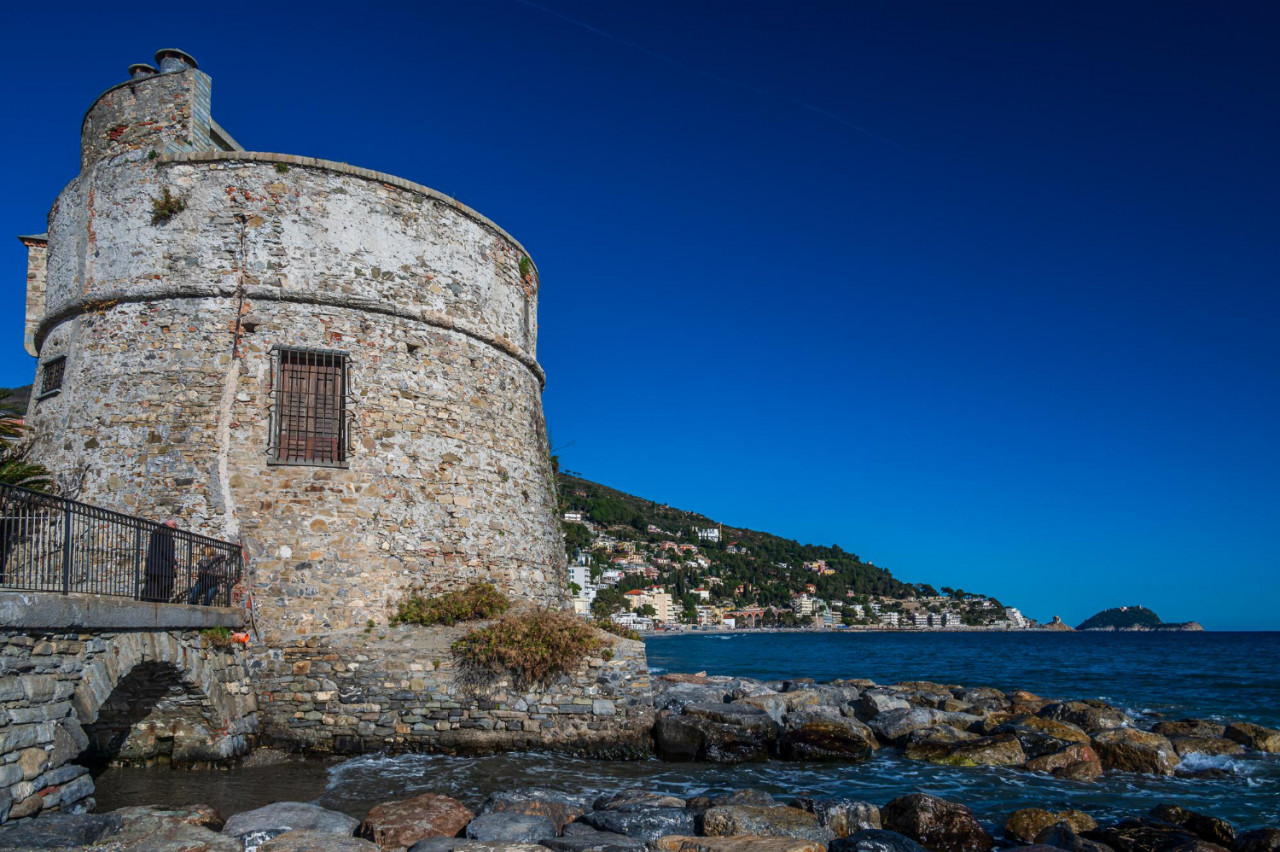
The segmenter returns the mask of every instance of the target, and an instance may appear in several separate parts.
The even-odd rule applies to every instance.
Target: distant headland
[[[1087,619],[1075,629],[1083,631],[1201,631],[1205,629],[1197,622],[1166,623],[1153,611],[1142,606],[1124,606],[1104,610]]]

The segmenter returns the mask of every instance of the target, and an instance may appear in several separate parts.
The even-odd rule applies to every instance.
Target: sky
[[[1036,618],[1077,622],[1105,607],[1143,603],[1168,621],[1197,620],[1210,629],[1280,629],[1280,333],[1280,6],[1267,2],[668,2],[622,3],[563,0],[427,0],[408,4],[227,6],[24,5],[7,11],[0,62],[9,129],[0,143],[8,168],[0,234],[43,232],[49,205],[78,168],[78,122],[94,98],[164,46],[187,50],[213,78],[214,117],[249,150],[305,154],[390,172],[448,193],[498,222],[526,246],[541,270],[539,359],[549,375],[543,403],[562,466],[610,486],[739,525],[850,550],[907,580],[988,593]],[[0,241],[0,386],[29,384],[35,365],[22,348],[25,250],[13,239]]]

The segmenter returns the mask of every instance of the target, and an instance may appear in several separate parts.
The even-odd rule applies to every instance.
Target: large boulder
[[[545,852],[546,847],[541,845],[500,841],[496,842],[485,842],[462,838],[429,837],[420,840],[409,848],[408,852]],[[395,849],[399,847],[381,847],[387,850]],[[322,852],[319,848],[313,852]]]
[[[923,738],[908,744],[905,755],[910,758],[926,760],[935,764],[957,766],[1019,766],[1026,762],[1026,757],[1017,738],[1011,734],[1001,734],[988,737],[975,737],[963,739],[937,738]]]
[[[1176,736],[1169,739],[1180,759],[1189,754],[1200,754],[1216,756],[1242,754],[1246,748],[1237,741],[1221,737]]]
[[[838,838],[829,845],[830,852],[925,852],[924,847],[902,834],[890,831],[874,829],[867,829],[855,833],[845,838]]]
[[[224,826],[225,821],[214,806],[203,804],[193,804],[177,807],[147,806],[133,806],[121,808],[111,812],[120,816],[125,827],[139,824],[150,825],[160,821],[174,821],[218,831]]]
[[[777,735],[777,724],[764,710],[750,705],[736,704],[709,705],[698,704],[686,706],[684,715],[660,717],[653,730],[658,753],[668,759],[694,759],[720,763],[733,763],[767,759],[770,747]]]
[[[456,837],[476,815],[458,800],[435,794],[424,794],[410,799],[379,804],[370,810],[360,828],[361,836],[383,846],[411,846],[421,839],[431,837]]]
[[[355,837],[344,837],[308,830],[295,830],[276,836],[259,846],[257,852],[379,852],[380,847],[373,842]],[[184,847],[183,852],[188,852]]]
[[[1163,821],[1149,818],[1128,818],[1114,824],[1085,833],[1086,837],[1104,844],[1120,852],[1169,852],[1180,847],[1201,842],[1196,836],[1187,830]]]
[[[779,725],[790,708],[784,694],[774,693],[763,694],[743,697],[734,702],[735,705],[754,707],[763,711]]]
[[[1090,782],[1096,780],[1103,772],[1102,764],[1098,755],[1090,745],[1076,744],[1067,747],[1057,752],[1030,760],[1024,766],[1028,770],[1050,774],[1056,777],[1078,781]]]
[[[540,841],[541,845],[556,852],[643,852],[646,848],[645,841],[613,832],[600,831],[583,823],[571,823],[565,826],[564,836],[556,838],[550,838]]]
[[[479,815],[503,812],[543,817],[551,821],[558,832],[567,824],[592,810],[592,797],[586,794],[577,794],[542,788],[526,788],[518,790],[492,793],[479,810]]]
[[[1229,848],[1236,840],[1236,832],[1234,826],[1226,820],[1189,810],[1180,806],[1168,804],[1161,804],[1148,813],[1151,818],[1163,821],[1186,829],[1204,841]]]
[[[833,832],[821,825],[816,814],[791,807],[767,807],[727,806],[713,808],[705,812],[703,819],[703,833],[707,836],[768,836],[787,837],[814,841],[825,844],[833,838]]]
[[[1170,738],[1181,737],[1223,737],[1226,726],[1220,723],[1201,719],[1184,719],[1180,720],[1173,720],[1159,721],[1150,728],[1155,732]]]
[[[866,720],[873,719],[881,713],[896,710],[910,709],[910,703],[896,694],[882,690],[871,690],[863,693],[856,704],[856,709],[860,718]]]
[[[682,711],[686,705],[698,703],[723,703],[728,696],[723,685],[715,685],[707,683],[675,683],[655,681],[654,706],[660,710]]]
[[[254,848],[268,840],[290,831],[307,830],[339,836],[352,836],[360,824],[359,820],[342,813],[326,809],[313,804],[298,802],[277,802],[256,809],[235,814],[229,818],[221,829],[222,833],[238,839],[246,849]]]
[[[0,849],[11,850],[40,850],[92,845],[105,838],[118,833],[123,826],[123,819],[117,814],[72,814],[50,813],[25,822],[11,824],[0,827]]]
[[[667,835],[692,835],[696,833],[696,813],[685,808],[663,807],[638,807],[633,809],[597,810],[582,817],[581,821],[601,831],[612,832],[647,841],[654,841]]]
[[[820,824],[830,830],[836,839],[843,838],[861,831],[872,829],[880,829],[882,825],[878,807],[871,803],[845,798],[812,797],[802,796],[792,800],[789,806],[816,814]]]
[[[1090,736],[1081,729],[1072,723],[1030,715],[1019,715],[995,726],[989,733],[996,734],[1012,734],[1017,737],[1024,752],[1031,759],[1054,753],[1072,744],[1090,744]]]
[[[923,793],[914,793],[894,799],[881,809],[881,819],[885,828],[903,834],[935,852],[986,852],[994,846],[994,840],[982,827],[969,809],[963,805]]]
[[[784,730],[778,740],[778,749],[780,757],[790,760],[864,760],[871,756],[878,744],[875,736],[868,726],[853,718],[812,711],[806,711],[789,713],[784,719]]]
[[[939,712],[928,708],[912,707],[908,708],[883,711],[867,723],[881,742],[901,747],[905,745],[908,737],[913,731],[931,726],[941,721]]]
[[[178,850],[185,852],[239,852],[259,850],[269,833],[248,836],[246,840],[217,832],[224,824],[216,809],[206,804],[170,808],[146,806],[122,808],[112,813],[123,819],[123,828],[110,838],[111,849],[121,852],[163,852]]]
[[[759,807],[773,807],[779,804],[772,794],[762,790],[750,789],[740,789],[718,794],[706,794],[690,797],[687,801],[687,807],[696,810],[705,811],[713,807],[720,807],[736,805]]]
[[[640,789],[630,788],[599,797],[592,803],[592,810],[628,810],[647,807],[678,808],[684,808],[687,804],[685,800],[671,795],[652,792]]]
[[[1173,775],[1180,762],[1177,752],[1167,738],[1153,732],[1130,728],[1118,728],[1099,732],[1093,736],[1093,747],[1101,760],[1103,769],[1161,775]]]
[[[558,828],[552,821],[543,816],[509,812],[495,812],[478,816],[466,825],[465,832],[467,838],[483,842],[538,843],[542,840],[558,836]]]
[[[1269,753],[1280,753],[1280,730],[1273,729],[1250,723],[1242,722],[1236,722],[1227,726],[1224,733],[1225,737],[1234,740],[1251,749]]]
[[[1255,829],[1238,834],[1234,843],[1231,848],[1232,852],[1277,852],[1280,848],[1280,828],[1267,827]]]
[[[1037,838],[1044,829],[1059,823],[1066,823],[1076,832],[1088,831],[1097,828],[1097,822],[1087,814],[1078,810],[1071,810],[1052,812],[1037,808],[1025,808],[1014,812],[1007,819],[1004,828],[1006,837],[1025,844],[1037,843]]]
[[[1081,836],[1067,822],[1060,822],[1045,828],[1035,837],[1035,846],[1041,848],[1053,848],[1065,850],[1069,852],[1116,852],[1110,846]]]
[[[1090,700],[1080,701],[1058,702],[1046,705],[1037,713],[1041,717],[1070,723],[1090,734],[1095,734],[1101,731],[1113,729],[1132,724],[1132,719],[1121,711],[1102,702]]]
[[[813,841],[786,837],[764,836],[701,837],[687,836],[669,836],[657,839],[652,845],[657,852],[825,852],[826,848],[824,844]]]

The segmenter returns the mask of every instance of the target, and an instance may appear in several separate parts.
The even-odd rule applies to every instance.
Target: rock
[[[416,842],[407,852],[546,852],[546,846],[522,843],[496,842],[490,843],[460,838],[428,837]],[[399,847],[381,847],[389,850]]]
[[[1004,829],[1007,837],[1026,844],[1037,842],[1037,838],[1044,829],[1059,823],[1067,823],[1076,833],[1097,828],[1097,822],[1087,814],[1077,810],[1053,812],[1037,808],[1027,808],[1016,811],[1007,819]]]
[[[858,831],[845,838],[840,838],[832,842],[829,847],[830,852],[925,852],[924,848],[910,838],[896,832],[874,829]]]
[[[453,837],[459,835],[475,815],[460,802],[449,797],[433,794],[424,794],[410,799],[380,804],[371,809],[360,827],[361,836],[383,846],[409,846],[426,837]]]
[[[673,796],[636,789],[626,789],[616,793],[600,797],[593,802],[592,809],[597,811],[604,810],[627,810],[645,807],[684,808],[687,804],[685,800]]]
[[[764,711],[775,723],[780,725],[784,715],[789,711],[788,703],[783,695],[774,693],[743,697],[733,703],[737,706],[748,706],[757,708]]]
[[[882,742],[900,747],[905,745],[908,735],[913,731],[933,725],[941,720],[937,711],[931,709],[914,707],[906,709],[884,710],[867,724]]]
[[[825,845],[817,842],[785,837],[745,836],[723,837],[698,837],[677,835],[660,838],[652,845],[659,852],[825,852]]]
[[[683,808],[667,807],[639,807],[630,809],[597,810],[582,817],[581,821],[601,831],[612,832],[647,841],[670,835],[693,835],[696,831],[695,812]]]
[[[1154,819],[1161,820],[1188,830],[1204,841],[1226,847],[1232,846],[1236,838],[1235,828],[1227,821],[1211,816],[1192,811],[1177,805],[1162,804],[1150,811],[1149,816]]]
[[[1131,728],[1118,728],[1094,734],[1093,747],[1101,760],[1103,769],[1163,775],[1173,775],[1180,761],[1175,750],[1167,738],[1155,733]]]
[[[1033,759],[1054,753],[1072,744],[1090,744],[1090,736],[1076,725],[1066,722],[1029,715],[1020,715],[995,726],[989,733],[996,734],[1012,734],[1017,737],[1023,750],[1029,758]]]
[[[1057,823],[1042,830],[1035,839],[1035,846],[1042,848],[1055,848],[1065,850],[1069,852],[1116,852],[1110,847],[1105,844],[1079,836],[1068,823]]]
[[[267,841],[258,847],[258,852],[378,852],[380,847],[370,841],[354,837],[342,837],[330,834],[308,830],[296,830],[279,835]]]
[[[123,829],[111,838],[110,847],[115,852],[171,852],[176,849],[185,852],[237,852],[257,850],[262,842],[270,836],[268,832],[247,835],[247,840],[218,832],[224,823],[215,808],[207,805],[191,805],[174,808],[147,806],[122,808],[112,813],[123,820]]]
[[[0,827],[0,849],[19,850],[39,850],[92,845],[107,837],[117,834],[123,826],[123,819],[117,814],[73,814],[51,813],[23,823],[11,824]]]
[[[217,831],[224,827],[225,821],[214,806],[202,804],[193,804],[173,808],[156,806],[137,806],[121,808],[111,812],[121,817],[126,828],[140,821],[152,819],[165,820],[172,820]]]
[[[1161,721],[1152,726],[1153,731],[1171,739],[1177,737],[1196,737],[1219,738],[1224,736],[1225,725],[1202,719],[1184,719],[1175,721]]]
[[[537,844],[544,839],[556,837],[559,833],[556,825],[544,816],[510,812],[495,812],[478,816],[466,825],[465,832],[468,839],[484,842],[508,842]]]
[[[778,748],[781,758],[789,760],[866,760],[878,745],[875,736],[869,727],[856,719],[813,712],[789,713],[784,720],[784,730],[778,741]]]
[[[873,719],[881,713],[893,710],[910,709],[910,704],[906,700],[891,693],[880,691],[867,691],[861,695],[856,705],[859,717],[865,720]]]
[[[1231,847],[1232,852],[1277,852],[1280,848],[1280,829],[1267,827],[1255,829],[1238,834],[1235,841]]]
[[[296,802],[279,802],[231,816],[221,829],[221,833],[240,839],[247,849],[251,845],[256,846],[278,835],[295,830],[308,830],[340,836],[351,836],[359,825],[359,821],[347,815],[311,804]]]
[[[712,704],[723,703],[727,695],[724,688],[708,684],[684,683],[670,685],[655,683],[655,692],[654,705],[657,709],[681,712],[687,705],[703,703]]]
[[[926,760],[935,755],[945,753],[953,744],[966,740],[977,739],[979,735],[945,724],[938,724],[916,730],[907,735],[904,753],[909,759]]]
[[[816,814],[820,824],[831,830],[835,838],[843,838],[863,830],[882,828],[879,808],[870,803],[844,798],[797,797],[790,802],[790,807],[796,808]]]
[[[1091,746],[1078,744],[1069,746],[1057,752],[1028,761],[1025,765],[1026,769],[1050,774],[1056,777],[1077,781],[1092,782],[1100,776],[1103,770],[1100,758]]]
[[[1242,722],[1235,722],[1225,727],[1224,736],[1242,744],[1248,748],[1269,753],[1280,753],[1280,730],[1272,729],[1254,724]]]
[[[668,759],[695,759],[718,763],[735,763],[768,759],[770,747],[777,735],[777,724],[763,711],[753,707],[754,714],[739,713],[731,717],[727,713],[721,718],[733,718],[734,722],[720,722],[706,715],[661,716],[654,728],[655,744],[660,755]],[[741,710],[747,709],[741,705],[723,705]]]
[[[1239,754],[1245,752],[1245,747],[1236,741],[1222,737],[1208,737],[1185,736],[1171,738],[1170,741],[1180,758],[1188,754],[1202,754],[1218,756]]]
[[[910,758],[927,760],[935,764],[957,766],[1018,766],[1026,762],[1026,757],[1017,738],[1012,734],[1000,734],[995,736],[947,741],[943,739],[926,739],[908,745],[906,753]]]
[[[760,807],[775,807],[779,804],[771,794],[765,791],[752,789],[742,789],[714,795],[705,794],[689,798],[686,806],[692,809],[705,811],[710,808],[737,805]]]
[[[1039,712],[1039,717],[1072,723],[1091,735],[1106,730],[1110,730],[1131,724],[1133,720],[1121,711],[1102,702],[1096,701],[1073,701],[1069,702],[1058,702],[1046,705]]]
[[[552,822],[558,833],[565,825],[592,810],[592,799],[589,795],[567,793],[544,788],[525,788],[520,790],[492,793],[484,803],[478,813],[482,816],[490,813],[507,812],[544,817]]]
[[[927,794],[915,793],[894,799],[881,809],[881,818],[885,828],[903,834],[935,852],[987,852],[994,844],[994,839],[982,828],[968,807]]]
[[[705,813],[703,819],[703,832],[706,836],[717,837],[744,836],[744,835],[786,837],[808,840],[825,844],[833,838],[833,832],[820,824],[816,814],[791,807],[768,807],[726,806],[712,808]]]
[[[541,845],[557,852],[641,852],[646,849],[646,843],[642,840],[611,832],[600,831],[581,823],[570,823],[566,828],[564,837],[550,838],[540,841]]]
[[[1129,818],[1112,825],[1085,833],[1085,837],[1107,845],[1120,852],[1170,852],[1174,848],[1200,841],[1193,834],[1186,830],[1163,821],[1146,818]]]

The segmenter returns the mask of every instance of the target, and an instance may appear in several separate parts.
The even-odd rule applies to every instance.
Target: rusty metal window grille
[[[43,397],[58,393],[62,387],[65,370],[66,356],[60,356],[45,362],[42,366],[42,375],[39,396]]]
[[[272,350],[272,412],[270,457],[273,463],[331,466],[341,466],[346,463],[348,452],[348,376],[349,357],[345,352],[277,347]]]

